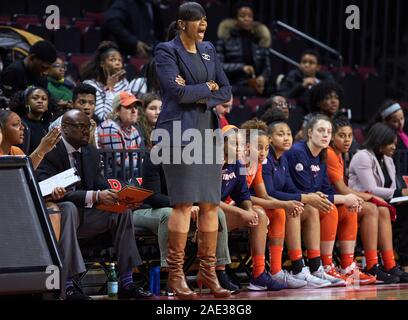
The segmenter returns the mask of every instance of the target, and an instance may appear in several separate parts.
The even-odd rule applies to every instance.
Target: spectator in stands
[[[135,226],[144,227],[155,233],[158,237],[161,260],[161,268],[169,268],[166,260],[168,249],[168,220],[172,210],[169,200],[164,172],[161,165],[154,164],[148,155],[143,162],[143,187],[154,192],[152,196],[145,200],[145,207],[134,211],[133,214],[133,221]],[[235,294],[239,292],[239,287],[232,283],[225,272],[225,265],[231,263],[228,246],[228,229],[226,223],[224,212],[219,208],[218,215],[220,226],[218,233],[218,237],[216,253],[217,261],[217,277],[221,286]],[[199,211],[199,206],[193,206],[191,210],[191,218],[193,222],[197,222]],[[196,230],[196,225],[190,224],[190,234]]]
[[[79,83],[73,90],[73,101],[72,108],[79,110],[83,112],[87,115],[90,120],[91,124],[90,140],[89,143],[97,147],[98,143],[97,125],[94,119],[94,115],[96,102],[96,88],[88,84],[83,83]],[[62,115],[50,124],[49,129],[50,130],[55,127],[61,127]]]
[[[361,192],[368,192],[389,202],[393,198],[404,196],[408,196],[408,188],[397,188],[396,183],[396,171],[392,156],[396,149],[397,137],[397,131],[383,123],[376,123],[370,129],[361,148],[353,157],[350,163],[349,170],[349,186],[355,190]],[[401,226],[400,234],[400,238],[397,244],[397,251],[400,257],[400,263],[404,268],[408,272],[408,224],[405,215],[406,208],[402,207],[397,218],[397,224]],[[389,209],[395,212],[391,206]],[[396,218],[394,214],[393,221]],[[391,252],[389,256],[391,261]]]
[[[129,85],[129,89],[134,95],[138,96],[145,93],[153,93],[160,94],[160,84],[156,73],[156,69],[155,62],[154,58],[151,58],[149,62],[143,66],[142,73],[141,71],[142,76],[138,78],[132,80]]]
[[[270,118],[270,113],[263,119],[264,114],[270,110],[278,109],[284,113],[287,120],[289,119],[289,115],[290,105],[287,99],[283,96],[278,95],[274,95],[266,100],[264,104],[259,107],[256,113],[256,117],[261,120],[265,122],[268,126],[269,124],[267,120],[269,116]]]
[[[128,210],[120,214],[99,210],[95,205],[115,205],[118,201],[118,194],[110,188],[106,179],[101,175],[100,158],[96,148],[88,144],[91,124],[89,118],[82,112],[78,110],[70,110],[64,114],[61,127],[62,133],[62,139],[51,152],[47,154],[37,170],[40,181],[71,168],[76,168],[81,180],[72,191],[68,191],[62,200],[73,202],[81,213],[82,218],[77,230],[77,238],[89,238],[111,230],[113,241],[118,258],[118,264],[120,280],[118,297],[123,299],[151,297],[151,293],[145,291],[134,283],[132,277],[132,268],[142,263],[135,240],[131,211],[139,207],[139,203],[130,204]],[[76,221],[80,221],[78,216]]]
[[[48,84],[47,88],[49,92],[51,97],[55,99],[63,114],[67,110],[72,109],[72,91],[75,86],[75,84],[65,78],[66,65],[63,57],[60,54],[47,72],[48,78],[47,76]]]
[[[155,127],[158,117],[161,111],[162,105],[162,101],[160,96],[156,94],[152,93],[147,93],[140,97],[143,102],[143,107],[139,108],[139,114],[137,124],[141,128],[142,134],[144,138],[144,145],[150,149],[152,146],[151,137],[152,131]]]
[[[98,128],[98,141],[100,149],[125,150],[134,150],[144,147],[144,138],[141,133],[141,131],[136,125],[138,117],[138,108],[143,106],[143,101],[137,98],[129,92],[119,92],[114,98],[112,105],[112,111],[110,115],[110,118],[101,123]],[[134,172],[129,174],[132,176],[138,176],[140,168],[136,165],[139,157],[138,153],[132,153],[133,159],[129,159],[129,155],[127,153],[125,159],[125,165],[126,169],[129,169],[130,161],[133,161]],[[117,152],[116,159],[118,165],[121,165],[121,155]]]
[[[226,115],[230,113],[232,108],[233,100],[233,96],[231,96],[230,100],[224,103],[216,105],[216,111],[219,117],[220,124],[220,128],[222,128],[228,125],[229,125]]]
[[[297,99],[296,105],[304,109],[305,113],[310,110],[308,107],[308,98],[310,90],[316,85],[321,82],[328,81],[334,81],[333,77],[328,73],[320,72],[321,64],[321,59],[320,55],[317,51],[309,49],[303,52],[301,56],[299,68],[291,71],[288,74],[284,79],[278,91],[282,95],[290,99]]]
[[[366,267],[367,273],[376,276],[377,280],[387,283],[391,283],[398,282],[397,279],[401,282],[408,282],[408,274],[405,274],[397,267],[393,258],[393,241],[389,207],[387,203],[382,199],[365,192],[357,192],[346,185],[344,177],[344,162],[341,154],[348,152],[353,138],[353,133],[351,125],[347,118],[341,117],[333,119],[333,138],[327,154],[327,170],[330,181],[338,193],[343,194],[354,193],[364,200],[361,211],[358,214],[358,218],[362,243],[366,260]],[[350,272],[359,276],[362,284],[366,284],[364,273],[358,272],[358,268],[352,260],[351,252],[349,256],[342,255],[340,272],[347,275]],[[378,261],[377,247],[381,248],[380,249],[386,272],[379,268]],[[343,257],[348,261],[343,261]],[[354,281],[358,279],[354,277]]]
[[[98,47],[95,53],[89,61],[82,66],[81,71],[81,78],[84,83],[91,85],[96,88],[96,107],[95,111],[96,119],[98,124],[107,119],[109,114],[112,112],[112,100],[116,93],[123,91],[129,91],[129,83],[125,76],[126,71],[123,68],[123,60],[116,44],[108,41],[103,41]]]
[[[342,107],[344,92],[342,88],[338,83],[326,81],[318,84],[313,87],[310,92],[309,99],[309,104],[311,112],[307,114],[304,118],[301,130],[296,134],[295,140],[300,140],[305,138],[305,132],[304,130],[311,118],[313,118],[315,115],[322,114],[326,116],[331,120],[337,115],[345,112]]]
[[[267,92],[268,82],[270,76],[271,70],[270,60],[268,50],[271,44],[271,37],[270,32],[266,26],[259,22],[254,20],[253,6],[250,2],[242,1],[238,1],[234,7],[233,12],[234,19],[227,19],[221,22],[218,28],[218,32],[217,53],[223,65],[224,70],[232,86],[233,95],[242,96],[248,96],[263,95]]]
[[[366,129],[367,133],[369,130],[375,123],[382,122],[394,128],[397,132],[398,138],[396,146],[397,150],[404,150],[408,149],[408,135],[404,132],[405,126],[405,117],[404,112],[400,104],[393,100],[386,100],[381,106],[373,117],[369,122]]]
[[[45,89],[33,86],[26,89],[24,93],[25,101],[25,114],[21,118],[26,129],[23,146],[22,146],[25,153],[30,154],[37,148],[40,143],[42,138],[47,134],[50,121],[51,115],[48,109],[49,98],[48,93]]]
[[[1,74],[1,88],[6,97],[10,97],[19,90],[24,90],[29,86],[39,86],[47,89],[47,79],[44,75],[55,61],[57,57],[56,49],[52,43],[48,41],[38,41],[30,48],[29,55],[23,60],[18,60],[9,65]]]
[[[60,200],[65,196],[66,190],[58,187],[53,190],[52,194],[44,199],[58,244],[58,248],[62,262],[62,273],[61,277],[62,283],[62,290],[61,297],[70,300],[87,300],[90,298],[74,288],[72,281],[72,276],[82,273],[86,270],[85,266],[77,240],[76,233],[76,229],[79,221],[78,214],[78,209],[70,202],[60,202],[57,204],[53,203]],[[14,145],[21,144],[23,139],[24,131],[21,120],[17,114],[13,112],[5,110],[0,110],[0,156],[5,155],[24,155],[24,152]],[[44,137],[39,146],[30,156],[34,169],[37,169],[45,154],[53,150],[61,138],[61,134],[60,130],[56,128]]]
[[[132,0],[117,0],[112,5],[105,13],[104,29],[110,34],[119,45],[122,51],[127,54],[134,54],[142,57],[146,57],[150,55],[153,45],[159,41],[163,41],[163,32],[164,28],[160,14],[160,4],[156,1]]]

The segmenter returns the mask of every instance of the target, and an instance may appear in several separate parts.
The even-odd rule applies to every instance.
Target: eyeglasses
[[[56,63],[52,65],[52,68],[63,68],[65,71],[66,67],[65,64],[62,64]]]
[[[72,126],[77,128],[83,132],[84,131],[89,131],[91,127],[91,124],[76,123],[64,122],[64,124]]]

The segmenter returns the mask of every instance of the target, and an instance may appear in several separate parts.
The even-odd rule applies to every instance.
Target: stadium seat
[[[6,25],[11,22],[11,18],[10,15],[0,15],[0,25]]]
[[[82,64],[89,60],[90,56],[89,54],[72,54],[71,56],[70,54],[69,62],[76,66],[77,69],[79,70]]]
[[[83,52],[86,53],[94,53],[97,48],[99,44],[102,40],[102,35],[101,28],[99,27],[92,26],[87,28],[86,28],[83,33]]]
[[[73,25],[81,31],[81,33],[84,33],[86,29],[94,25],[94,20],[87,18],[73,18],[72,21],[73,21]]]
[[[104,21],[104,12],[99,12],[85,11],[84,13],[84,17],[86,18],[94,21],[95,25],[99,26],[103,26],[102,25]]]
[[[140,74],[142,69],[144,65],[148,63],[149,60],[148,59],[138,58],[130,58],[129,61],[129,63],[133,65],[136,71],[137,75],[139,75]]]
[[[81,52],[81,34],[79,28],[67,26],[57,30],[53,32],[54,38],[54,43],[56,47],[59,51],[74,53],[78,53]]]
[[[256,112],[259,106],[265,103],[266,99],[261,97],[250,97],[252,98],[247,98],[244,103],[245,103],[246,106],[250,107],[253,113],[257,113]]]
[[[25,29],[27,25],[31,24],[38,25],[36,24],[41,24],[41,19],[36,15],[14,14],[16,15],[13,15],[14,20],[19,27]]]

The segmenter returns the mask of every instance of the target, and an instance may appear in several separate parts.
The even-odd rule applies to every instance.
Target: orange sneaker
[[[347,278],[346,279],[347,284],[351,284],[366,285],[375,284],[376,282],[376,276],[373,276],[368,274],[361,271],[355,262],[354,261],[351,265],[344,269],[340,268],[340,273]]]
[[[344,286],[348,283],[346,283],[347,277],[344,276],[340,273],[339,273],[333,263],[332,265],[328,265],[324,266],[324,272],[328,275],[335,279],[337,279],[337,281],[333,282],[332,280],[332,286]]]

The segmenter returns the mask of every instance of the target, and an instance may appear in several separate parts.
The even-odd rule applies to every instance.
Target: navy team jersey
[[[320,156],[314,157],[311,153],[305,141],[301,141],[294,144],[291,149],[284,154],[288,162],[290,175],[291,175],[294,185],[303,193],[308,193],[320,191],[326,194],[330,202],[334,203],[334,195],[335,193],[328,179],[326,164],[320,160]]]
[[[249,200],[251,196],[249,192],[246,180],[246,175],[241,175],[240,172],[245,172],[245,168],[241,162],[238,161],[234,164],[225,164],[222,169],[222,179],[221,196],[221,200],[224,201],[230,196],[238,206],[244,201]],[[242,170],[239,169],[242,168]]]
[[[278,161],[271,146],[267,157],[263,163],[263,167],[262,171],[263,175],[263,178],[268,195],[277,199],[285,201],[294,200],[301,201],[301,191],[297,189],[293,182],[289,171],[289,167],[287,159],[282,155]]]

